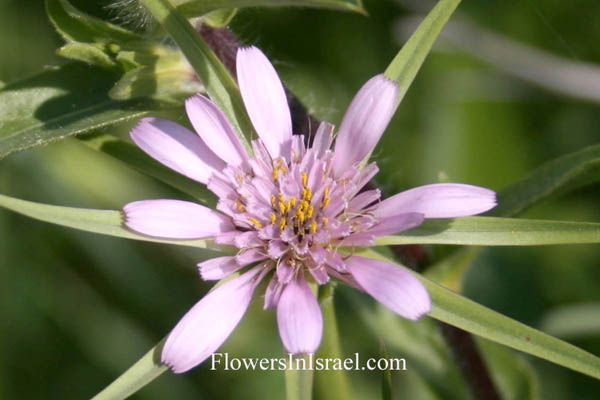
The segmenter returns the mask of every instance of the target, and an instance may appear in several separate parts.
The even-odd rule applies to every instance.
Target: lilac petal
[[[235,229],[230,219],[204,206],[191,202],[176,200],[146,200],[129,203],[123,209],[125,216],[125,225],[136,232],[152,236],[177,239],[198,239],[218,235]]]
[[[346,265],[349,271],[356,281],[368,294],[393,311],[405,318],[415,320],[429,312],[431,307],[431,301],[428,292],[418,279],[404,268],[379,260],[357,256],[352,256],[346,260]]]
[[[312,148],[315,153],[315,157],[319,159],[322,158],[326,151],[330,148],[333,137],[334,125],[328,122],[324,121],[319,125],[313,143]]]
[[[224,169],[225,163],[210,150],[202,140],[193,132],[171,121],[158,118],[143,118],[130,132],[131,139],[146,153],[164,165],[190,178],[202,183],[207,183],[211,175]]]
[[[232,273],[243,267],[243,265],[238,264],[235,257],[231,256],[227,256],[223,257],[218,257],[207,260],[197,265],[203,280],[220,280]]]
[[[248,155],[225,116],[217,106],[211,101],[202,95],[196,94],[186,100],[185,105],[187,114],[195,130],[210,149],[218,156],[228,164],[238,166],[248,159]]]
[[[281,156],[288,158],[291,144],[292,128],[290,112],[285,92],[277,73],[268,59],[258,48],[252,46],[238,49],[236,64],[238,82],[245,106],[253,125],[266,147],[270,155],[274,158]]]
[[[410,229],[422,224],[425,218],[424,214],[412,212],[413,213],[405,213],[398,215],[386,217],[377,225],[372,228],[368,231],[371,235],[378,236],[392,234]]]
[[[277,306],[280,297],[284,286],[278,280],[276,275],[274,275],[267,286],[264,297],[264,309],[266,310]]]
[[[365,156],[372,151],[382,135],[395,111],[397,99],[397,84],[380,74],[367,81],[356,95],[347,110],[340,126],[335,146],[335,155],[333,163],[333,169],[336,176],[340,175],[351,166],[363,160]]]
[[[280,336],[287,351],[293,354],[314,353],[319,346],[322,336],[323,323],[322,318],[322,314],[317,300],[306,282],[302,273],[301,273],[286,286],[281,295],[277,307],[277,317]]]
[[[424,214],[426,218],[450,218],[474,215],[487,211],[496,205],[496,196],[494,191],[484,188],[471,185],[451,183],[438,183],[417,187],[397,194],[383,201],[374,209],[373,214],[378,218],[396,215],[400,212],[415,212]]]
[[[246,273],[226,283],[210,292],[187,312],[170,333],[164,346],[161,357],[162,362],[168,365],[176,373],[185,372],[201,363],[220,347],[235,328],[245,313],[251,300],[253,292],[267,270],[262,266],[257,266]]]

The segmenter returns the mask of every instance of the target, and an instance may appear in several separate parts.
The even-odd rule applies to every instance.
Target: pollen
[[[276,197],[275,195],[271,195],[271,204],[274,209],[275,209],[277,204],[276,201]]]
[[[235,202],[236,206],[238,211],[243,212],[245,211],[245,207],[242,202],[238,199],[236,199]]]
[[[291,205],[291,207],[295,207],[296,205],[297,200],[295,196],[292,196],[289,201]]]
[[[317,222],[313,220],[311,223],[310,228],[311,233],[314,234],[316,233],[317,229]]]
[[[324,227],[328,225],[329,219],[325,217],[323,218],[322,219],[322,223]]]
[[[278,173],[279,169],[278,168],[274,168],[272,172],[272,177],[274,181],[277,181],[278,179]]]
[[[261,222],[257,219],[253,217],[249,217],[248,219],[256,228],[261,229],[262,227],[262,226]]]
[[[307,186],[307,181],[308,177],[306,172],[302,172],[301,175],[302,185],[305,189]]]
[[[307,212],[307,217],[308,219],[312,218],[314,212],[314,208],[312,205],[308,207]]]
[[[287,221],[285,217],[282,217],[280,221],[279,226],[280,231],[283,231],[285,228],[287,224]]]
[[[273,212],[271,212],[270,215],[270,219],[271,225],[274,225],[276,221],[276,214]]]
[[[284,202],[280,201],[278,205],[279,206],[279,210],[281,215],[285,214],[287,210],[286,206]]]

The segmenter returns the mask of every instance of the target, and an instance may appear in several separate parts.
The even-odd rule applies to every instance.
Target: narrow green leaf
[[[323,317],[324,328],[322,341],[316,356],[324,359],[333,358],[344,359],[341,347],[335,309],[334,300],[335,287],[333,283],[320,287],[319,294],[319,301]],[[342,369],[338,371],[334,370],[325,370],[316,372],[314,381],[315,387],[315,391],[319,398],[326,398],[330,400],[350,400],[354,398],[352,389],[346,371]]]
[[[497,216],[512,216],[519,213],[540,201],[556,193],[563,193],[580,185],[598,181],[600,176],[600,145],[593,145],[572,153],[567,154],[546,163],[532,171],[529,175],[513,184],[498,194],[498,205],[490,214]]]
[[[106,235],[151,242],[172,244],[184,246],[209,249],[229,252],[228,247],[217,245],[211,240],[170,240],[141,235],[127,229],[123,224],[123,215],[121,211],[87,209],[66,207],[42,204],[0,195],[0,206],[35,219],[63,226]]]
[[[56,51],[57,55],[74,60],[80,61],[106,68],[113,68],[117,66],[116,62],[111,59],[104,51],[93,45],[85,43],[71,42],[63,46]]]
[[[212,11],[223,8],[265,7],[283,7],[287,6],[321,8],[362,13],[367,14],[360,0],[174,0],[173,3],[182,14],[188,18],[201,16]]]
[[[124,101],[117,101],[109,98],[107,94],[118,77],[113,73],[101,68],[87,66],[80,63],[71,63],[44,72],[31,78],[9,84],[0,90],[0,158],[14,152],[41,145],[72,135],[84,133],[145,115],[151,112],[177,107],[174,103],[141,98]]]
[[[66,0],[46,0],[46,10],[51,22],[59,33],[68,41],[90,43],[106,43],[111,42],[120,43],[144,41],[142,37],[132,32],[112,24],[79,11]]]
[[[175,41],[202,81],[210,97],[226,115],[249,153],[252,154],[249,143],[254,131],[244,107],[240,93],[236,83],[218,58],[210,48],[202,39],[185,17],[175,10],[168,0],[140,0]]]
[[[164,339],[149,351],[139,360],[113,382],[99,393],[91,399],[94,400],[118,400],[125,399],[139,390],[166,371],[168,367],[160,362],[160,352],[165,341]]]
[[[416,75],[423,63],[433,44],[451,15],[457,7],[461,0],[440,0],[428,15],[424,19],[393,60],[384,73],[386,77],[397,82],[399,86],[398,93],[398,103],[400,103],[414,79]]]
[[[513,348],[596,378],[600,380],[600,358],[577,347],[532,328],[476,303],[445,288],[415,273],[429,291],[432,302],[432,309],[429,316],[490,340]],[[373,258],[381,259],[394,264],[395,263],[371,250],[364,250],[360,255]],[[405,267],[398,265],[399,269]]]
[[[600,243],[600,223],[572,222],[486,217],[467,217],[454,219],[435,219],[427,220],[420,226],[396,235],[379,237],[375,242],[377,246],[404,244],[445,244],[468,245],[509,246],[522,246],[563,244]]]
[[[214,195],[206,189],[206,186],[188,178],[162,165],[150,157],[136,146],[130,143],[125,142],[111,135],[95,133],[91,135],[86,135],[78,137],[80,142],[93,149],[102,152],[115,158],[125,163],[130,167],[140,172],[153,177],[193,197],[201,203],[212,208],[216,205],[216,199]]]
[[[313,371],[307,368],[305,369],[296,369],[297,363],[302,366],[303,361],[308,368],[309,362],[309,355],[297,355],[292,357],[292,365],[288,365],[285,374],[286,400],[312,400],[312,393]]]

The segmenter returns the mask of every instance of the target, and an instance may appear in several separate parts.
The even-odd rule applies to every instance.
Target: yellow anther
[[[273,212],[271,212],[270,215],[270,219],[271,225],[274,225],[276,221],[276,214]]]
[[[328,218],[324,217],[322,220],[322,224],[324,227],[328,225],[328,220],[329,222]]]
[[[310,228],[312,234],[315,234],[317,229],[317,222],[313,220],[311,223]]]
[[[321,208],[323,208],[324,209],[329,203],[331,199],[329,196],[329,186],[324,187],[324,191],[322,203]]]
[[[307,188],[306,190],[306,194],[305,199],[309,201],[312,199],[312,193],[311,189]]]
[[[292,196],[289,201],[290,201],[292,207],[295,207],[296,206],[296,202],[297,200],[295,196]]]
[[[292,208],[291,199],[288,199],[286,203],[286,211],[288,211]]]
[[[296,218],[297,217],[300,224],[303,224],[305,220],[306,217],[304,212],[299,209],[296,214]]]
[[[236,199],[235,202],[238,211],[243,212],[245,211],[245,208],[242,202],[238,199]]]
[[[287,222],[285,217],[282,217],[280,221],[279,227],[281,232],[282,231],[285,229]]]
[[[287,170],[285,166],[280,164],[279,169],[280,169],[282,173],[287,174]]]
[[[278,168],[273,168],[272,175],[273,180],[276,181],[278,180]]]
[[[281,215],[285,214],[287,210],[284,202],[282,201],[280,201],[278,205],[279,205],[279,210]]]
[[[314,210],[314,208],[312,205],[308,207],[307,213],[307,217],[308,219],[312,218]]]
[[[284,197],[282,193],[279,193],[278,196],[279,202],[284,202]]]
[[[242,174],[238,174],[237,177],[237,179],[239,183],[243,183],[244,178]]]
[[[275,195],[271,195],[271,204],[273,208],[276,208],[277,203],[276,201],[276,197]]]
[[[307,181],[308,177],[306,172],[302,172],[301,175],[302,185],[305,189],[307,185]]]
[[[262,228],[262,224],[257,219],[253,217],[248,217],[249,221],[253,223],[258,229],[260,229]]]

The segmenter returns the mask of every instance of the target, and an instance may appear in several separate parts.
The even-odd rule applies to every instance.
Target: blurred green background
[[[446,180],[476,184],[500,190],[545,161],[598,142],[600,126],[599,101],[553,86],[561,76],[537,72],[535,63],[555,67],[534,49],[552,54],[566,70],[579,63],[600,64],[600,5],[597,0],[558,2],[554,0],[500,1],[464,1],[448,27],[459,32],[474,25],[478,35],[467,35],[465,43],[442,37],[415,81],[374,154],[381,170],[376,182],[388,194],[417,185]],[[211,287],[198,278],[195,265],[211,253],[122,240],[51,226],[0,209],[0,399],[88,399],[114,379],[170,331],[181,315]],[[314,115],[337,123],[354,93],[368,78],[383,71],[415,24],[415,18],[430,8],[429,1],[364,1],[370,16],[319,10],[244,10],[233,20],[233,29],[245,44],[257,44],[268,54],[289,87],[313,106]],[[530,248],[486,248],[464,276],[466,296],[533,327],[542,329],[600,355],[600,247],[579,245]],[[0,193],[45,203],[90,208],[118,209],[131,200],[182,196],[177,192],[131,170],[120,163],[71,139],[10,156],[0,163]],[[349,357],[358,351],[362,358],[379,357],[379,337],[385,341],[390,356],[407,358],[408,371],[392,373],[396,399],[469,399],[466,387],[434,323],[426,319],[416,324],[399,321],[366,297],[341,286],[336,301],[344,351]],[[0,0],[0,82],[12,82],[66,61],[53,55],[61,40],[47,20],[41,0]],[[483,341],[479,342],[504,399],[597,399],[600,387],[596,380]],[[137,399],[179,399],[284,398],[283,372],[211,372],[209,362],[183,376],[165,374],[133,397]],[[253,306],[222,351],[237,357],[279,357],[282,353],[273,312],[263,312],[261,296],[256,296]],[[599,187],[589,186],[538,205],[527,212],[525,217],[580,221],[600,221]],[[356,396],[367,399],[379,397],[381,373],[350,372]],[[508,57],[492,63],[483,60],[498,49],[477,41],[483,30],[496,33],[508,46]],[[105,1],[79,0],[72,4],[97,16],[110,18]],[[455,249],[439,247],[427,249],[432,260]],[[519,70],[540,79],[536,84],[517,77]],[[528,45],[526,60],[515,50],[519,43]],[[315,398],[327,399],[326,387],[318,386]],[[514,60],[532,63],[507,71]]]

